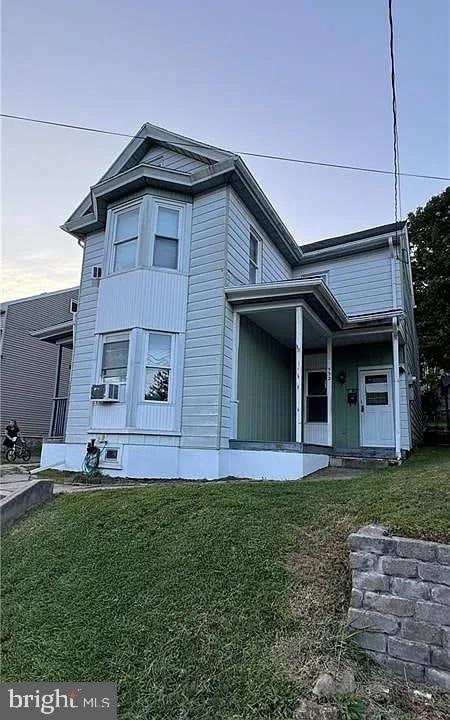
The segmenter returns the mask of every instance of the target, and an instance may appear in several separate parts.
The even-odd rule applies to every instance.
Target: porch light
[[[342,386],[346,381],[346,372],[347,371],[343,370],[339,372],[337,376],[338,381]]]

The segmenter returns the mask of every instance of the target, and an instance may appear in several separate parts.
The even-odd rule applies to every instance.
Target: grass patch
[[[181,485],[151,485],[130,490],[58,496],[53,503],[31,514],[5,537],[3,544],[3,680],[44,681],[118,681],[120,718],[139,720],[267,720],[291,718],[300,698],[308,694],[317,669],[341,661],[353,662],[342,639],[342,619],[348,605],[349,582],[345,541],[347,533],[368,522],[386,522],[395,533],[418,537],[448,538],[450,530],[450,450],[430,447],[415,454],[405,465],[347,481]],[[385,718],[409,718],[398,705],[391,706]],[[348,712],[359,704],[349,700]]]

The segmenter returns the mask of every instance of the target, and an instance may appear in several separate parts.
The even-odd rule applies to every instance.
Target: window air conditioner
[[[111,383],[103,383],[101,384],[96,384],[91,386],[91,400],[98,402],[119,402],[119,385]]]

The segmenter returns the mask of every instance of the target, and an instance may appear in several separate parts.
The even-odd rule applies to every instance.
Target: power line
[[[232,152],[237,155],[243,155],[251,157],[308,165],[315,166],[324,167],[385,175],[395,175],[395,171],[381,169],[335,163],[314,161],[293,157],[237,150]],[[143,136],[103,129],[54,121],[50,121],[31,117],[0,113],[0,117],[38,124],[60,127],[68,129],[90,132],[107,135],[134,139],[136,138],[147,139],[147,136]],[[407,177],[434,180],[450,181],[450,177],[437,176],[417,173],[402,172],[397,174]],[[176,141],[172,144],[182,147],[184,146],[192,148],[197,143],[184,143]]]
[[[395,66],[394,35],[393,13],[392,4],[393,0],[388,0],[389,41],[389,47],[391,71],[392,118],[393,150],[394,193],[394,210],[396,229],[396,236],[398,232],[400,193],[399,147],[398,134],[397,111],[396,83]]]

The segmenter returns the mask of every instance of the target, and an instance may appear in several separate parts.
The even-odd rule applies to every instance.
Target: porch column
[[[296,442],[302,442],[303,434],[303,419],[302,415],[303,403],[303,309],[301,305],[296,308],[296,429],[295,438]]]
[[[401,432],[400,409],[400,376],[399,353],[398,328],[398,320],[396,316],[392,320],[393,327],[392,336],[393,360],[393,375],[394,397],[394,416],[395,438],[395,449],[397,459],[401,459]]]
[[[327,339],[327,364],[326,368],[327,388],[327,443],[330,448],[333,444],[333,434],[332,411],[332,390],[333,386],[332,379],[332,338],[330,335]]]

